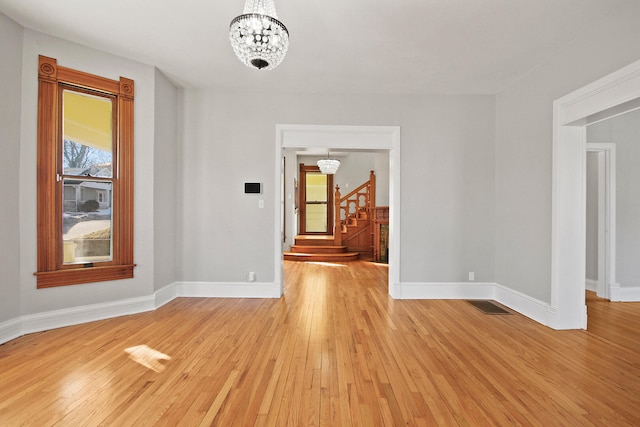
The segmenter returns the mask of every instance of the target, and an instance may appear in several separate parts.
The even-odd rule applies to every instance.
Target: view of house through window
[[[63,197],[62,236],[64,249],[64,264],[110,261],[112,257],[111,231],[112,227],[113,151],[114,144],[113,121],[113,97],[90,94],[68,89],[63,89],[62,130]]]

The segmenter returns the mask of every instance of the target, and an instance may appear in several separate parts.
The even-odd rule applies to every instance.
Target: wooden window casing
[[[307,179],[307,173],[320,173],[320,167],[313,165],[299,164],[299,181],[300,185],[299,190],[300,207],[299,212],[299,233],[303,235],[310,235],[314,234],[319,235],[333,235],[334,211],[333,174],[327,174],[327,189],[326,202],[327,207],[326,218],[326,231],[320,232],[315,232],[307,231],[306,223],[307,211],[307,197],[306,193]]]
[[[133,214],[134,134],[134,81],[123,77],[118,81],[59,66],[54,58],[40,56],[38,70],[37,188],[37,273],[37,287],[42,288],[132,278],[135,265],[133,261]],[[114,104],[113,178],[112,183],[113,198],[111,231],[112,247],[111,261],[68,265],[63,262],[62,218],[63,191],[61,150],[61,109],[60,94],[64,87],[97,93],[115,99]]]

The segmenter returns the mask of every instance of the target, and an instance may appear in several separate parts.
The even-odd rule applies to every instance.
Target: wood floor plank
[[[640,425],[640,303],[612,303],[587,293],[589,320],[587,331],[554,331],[520,315],[487,316],[463,301],[421,300],[393,300],[387,295],[387,266],[360,261],[342,264],[284,262],[285,296],[279,299],[231,299],[179,298],[155,311],[26,335],[0,346],[0,425],[5,426],[148,426],[203,425],[237,426],[359,426],[436,425],[457,426]],[[146,359],[136,359],[125,350],[146,345]],[[166,360],[148,358],[161,354],[170,357]]]

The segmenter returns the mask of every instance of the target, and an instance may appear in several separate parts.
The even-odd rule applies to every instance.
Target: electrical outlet
[[[469,272],[468,275],[468,280],[470,281],[474,281],[475,279],[475,273],[473,272]]]
[[[249,272],[248,275],[248,281],[250,282],[254,282],[256,280],[256,276],[255,272]]]

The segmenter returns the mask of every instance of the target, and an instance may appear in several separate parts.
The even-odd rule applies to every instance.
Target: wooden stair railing
[[[334,202],[335,216],[334,214],[335,221],[333,233],[334,237],[334,245],[342,245],[342,224],[340,215],[341,195],[338,184],[335,188]]]
[[[334,245],[345,245],[352,250],[363,251],[363,241],[367,242],[364,246],[364,251],[373,254],[373,232],[370,221],[372,210],[375,206],[375,188],[376,184],[374,171],[370,171],[370,179],[343,197],[337,184],[334,199],[335,206]],[[357,227],[359,219],[362,226]],[[366,238],[362,235],[366,233]]]

